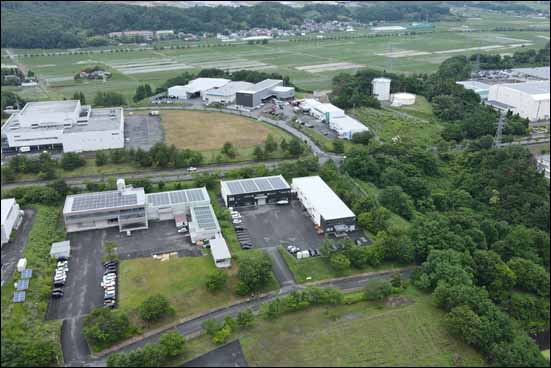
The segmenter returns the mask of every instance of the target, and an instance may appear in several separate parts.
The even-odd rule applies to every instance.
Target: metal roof
[[[70,254],[70,241],[66,240],[67,241],[54,242],[51,247],[50,254],[51,256],[55,257],[64,256],[68,257]]]
[[[478,81],[472,80],[468,80],[466,81],[459,81],[455,83],[465,86],[464,87],[464,88],[475,91],[485,90],[489,90],[490,86],[491,85]]]
[[[75,212],[88,211],[106,209],[112,209],[123,208],[133,206],[145,205],[145,193],[143,188],[127,188],[122,191],[115,190],[115,191],[98,192],[67,196],[63,213],[68,214]]]
[[[303,194],[307,198],[310,205],[326,220],[328,220],[355,217],[355,215],[347,206],[333,191],[319,176],[312,176],[308,177],[294,178],[292,182],[292,187]]]
[[[218,96],[228,96],[235,95],[237,91],[249,89],[253,87],[253,83],[238,81],[233,81],[228,83],[221,87],[217,87],[210,89],[206,92],[207,95]]]
[[[262,81],[255,84],[246,90],[242,90],[238,92],[245,93],[253,93],[262,91],[273,88],[283,83],[283,81],[281,80],[270,79],[266,79]]]
[[[506,84],[502,84],[497,86],[498,88],[501,87],[513,89],[530,95],[533,99],[538,100],[549,100],[550,96],[550,85],[549,81],[537,81],[535,82],[514,83]]]
[[[543,79],[549,80],[550,78],[550,68],[551,67],[547,66],[545,67],[523,68],[515,68],[511,71],[518,72],[531,76]]]
[[[176,204],[190,203],[205,202],[211,202],[206,188],[202,187],[203,188],[196,188],[184,190],[171,191],[165,192],[146,194],[146,201],[149,206],[157,207],[162,206],[168,206]]]
[[[274,176],[235,180],[229,181],[221,181],[221,186],[225,187],[225,192],[230,195],[252,193],[285,189],[290,189],[289,185],[282,175]]]
[[[225,240],[221,234],[217,233],[214,238],[209,240],[210,247],[212,255],[215,261],[227,259],[231,259],[231,254],[228,248],[227,244]]]
[[[210,204],[206,206],[195,206],[190,209],[192,220],[195,224],[195,228],[197,231],[208,230],[212,230],[219,231],[219,225],[215,214],[213,209]]]

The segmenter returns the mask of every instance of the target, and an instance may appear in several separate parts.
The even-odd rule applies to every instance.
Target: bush
[[[241,285],[238,285],[238,290],[241,292],[245,291],[250,292],[254,292],[259,290],[266,285],[271,278],[272,267],[270,258],[265,253],[261,253],[253,256],[241,257],[239,260],[239,267],[238,276]]]
[[[217,344],[221,344],[225,343],[231,334],[232,332],[231,328],[229,326],[225,326],[214,335],[212,339],[213,343]]]
[[[156,321],[173,312],[173,309],[170,305],[167,299],[159,294],[146,298],[139,307],[138,310],[139,315],[142,320],[148,322]]]
[[[208,276],[207,279],[206,286],[209,291],[213,292],[221,290],[225,287],[228,279],[228,277],[225,272],[221,270],[218,270]]]
[[[245,309],[247,310],[240,311],[237,315],[237,325],[242,329],[249,328],[253,326],[255,317],[253,313],[250,309]]]
[[[208,335],[213,336],[220,330],[224,327],[223,323],[218,321],[218,320],[211,318],[207,320],[206,320],[202,323],[202,327],[206,332]]]
[[[392,290],[392,286],[389,281],[385,280],[373,280],[368,282],[365,291],[365,296],[367,300],[372,301],[382,300],[391,294]]]
[[[61,167],[65,170],[71,171],[79,167],[81,167],[85,165],[86,161],[82,158],[80,156],[78,153],[69,152],[67,153],[63,153],[61,160]]]
[[[102,347],[106,347],[127,337],[131,331],[132,328],[127,314],[121,311],[114,311],[101,307],[95,309],[87,316],[84,319],[83,335],[91,342]]]
[[[330,258],[330,264],[333,269],[337,272],[339,273],[343,273],[350,269],[350,265],[351,265],[350,261],[347,256],[341,253],[336,253],[338,254],[333,254]]]
[[[179,332],[173,331],[161,335],[159,343],[161,347],[163,347],[165,351],[165,355],[168,357],[174,357],[181,354],[185,351],[185,338]]]

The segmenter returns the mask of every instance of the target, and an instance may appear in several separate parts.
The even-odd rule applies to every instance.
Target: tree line
[[[115,31],[172,29],[178,32],[199,34],[204,33],[223,33],[260,27],[286,29],[301,25],[306,18],[318,21],[347,20],[367,23],[372,21],[423,20],[429,17],[431,21],[438,20],[449,15],[449,7],[439,4],[410,4],[406,2],[387,4],[378,4],[351,9],[347,7],[321,4],[307,5],[301,8],[296,8],[276,3],[264,2],[251,7],[195,7],[183,9],[175,7],[162,6],[148,7],[120,4],[63,1],[52,3],[36,1],[24,2],[6,1],[1,3],[1,40],[3,47],[30,48],[68,48],[105,45],[105,39],[98,37]]]

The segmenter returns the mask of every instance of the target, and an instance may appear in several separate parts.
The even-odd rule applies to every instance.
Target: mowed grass
[[[165,324],[173,320],[191,315],[228,304],[238,300],[237,296],[231,291],[238,281],[236,275],[236,266],[224,271],[229,275],[227,288],[217,293],[212,293],[207,290],[206,283],[209,274],[217,270],[210,255],[198,257],[172,257],[167,261],[162,262],[152,258],[141,258],[122,261],[120,265],[120,308],[130,313],[133,319],[137,321],[136,311],[139,306],[147,297],[158,294],[165,296],[175,310],[174,316],[164,320],[159,324]]]
[[[402,296],[409,302],[396,307],[386,306],[380,303],[365,302],[326,308],[317,307],[286,315],[272,322],[257,318],[255,326],[251,330],[239,332],[233,335],[240,340],[246,358],[250,366],[441,366],[486,366],[483,357],[473,349],[449,334],[445,325],[444,313],[435,306],[432,297],[410,288]],[[189,341],[186,361],[216,348],[206,335]]]
[[[291,136],[281,130],[242,116],[213,112],[189,111],[161,111],[161,119],[167,145],[174,144],[177,148],[204,151],[220,150],[226,142],[230,142],[237,148],[244,149],[253,147],[259,144],[263,144],[269,133],[279,142],[284,138],[290,140]]]

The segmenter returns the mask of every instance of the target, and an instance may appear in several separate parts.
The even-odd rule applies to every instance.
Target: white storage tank
[[[398,106],[411,105],[415,104],[416,96],[415,94],[407,93],[394,93],[396,94],[392,94],[391,100],[392,102],[392,106]]]
[[[20,258],[17,264],[17,270],[18,272],[22,272],[26,269],[27,263],[27,262],[26,258]]]
[[[376,78],[372,80],[373,92],[373,96],[374,96],[380,101],[386,101],[390,100],[390,93],[391,79],[385,78]]]

